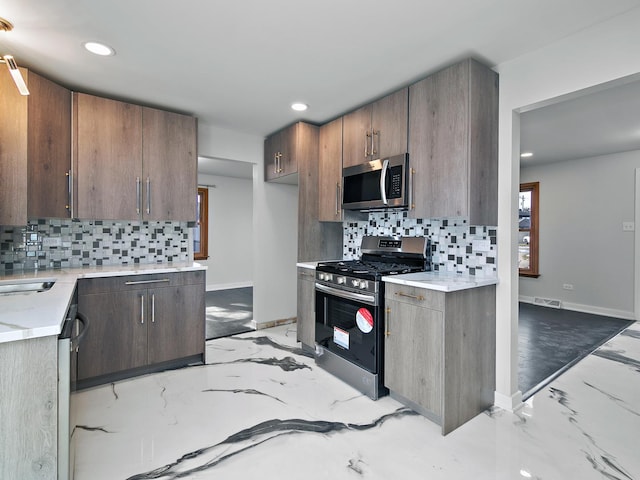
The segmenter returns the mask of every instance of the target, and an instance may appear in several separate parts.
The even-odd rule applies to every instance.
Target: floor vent
[[[537,305],[545,306],[555,308],[561,308],[561,301],[556,299],[549,299],[545,298],[535,297],[533,303]]]

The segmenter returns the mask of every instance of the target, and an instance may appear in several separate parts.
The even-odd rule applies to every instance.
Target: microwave
[[[408,208],[408,196],[407,192],[409,169],[409,158],[407,153],[382,159],[373,160],[359,165],[343,168],[343,200],[342,205],[344,210],[377,210],[391,208]]]

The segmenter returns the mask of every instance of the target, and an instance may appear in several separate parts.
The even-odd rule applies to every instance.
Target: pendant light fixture
[[[13,56],[8,54],[1,57],[0,62],[4,62],[7,66],[13,80],[21,95],[29,95],[29,91],[20,71],[17,65]],[[0,31],[7,32],[13,30],[13,25],[8,21],[0,17]]]

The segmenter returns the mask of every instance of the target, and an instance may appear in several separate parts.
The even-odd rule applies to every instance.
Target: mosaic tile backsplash
[[[470,226],[464,218],[415,219],[407,218],[407,212],[370,212],[367,221],[344,222],[344,232],[343,255],[345,259],[360,258],[360,246],[362,237],[368,235],[427,236],[431,242],[433,270],[461,273],[479,276],[496,275],[496,266],[497,250],[496,243],[497,227],[487,226]]]
[[[31,220],[25,227],[0,226],[0,271],[9,271],[64,268],[89,266],[147,264],[188,261],[190,257],[191,228],[187,228],[187,223],[163,221],[159,222],[95,221],[63,220],[59,219]]]

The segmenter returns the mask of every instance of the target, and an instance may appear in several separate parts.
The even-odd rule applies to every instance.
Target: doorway
[[[534,153],[530,160],[520,159],[520,182],[540,182],[540,207],[539,278],[521,277],[519,281],[519,388],[525,398],[630,324],[638,316],[639,294],[634,287],[640,280],[640,263],[635,252],[640,251],[634,226],[638,221],[638,194],[640,179],[640,140],[636,133],[640,127],[636,113],[640,105],[636,99],[640,92],[640,81],[636,78],[598,86],[575,94],[563,101],[551,102],[540,108],[532,108],[520,114],[520,153]],[[564,348],[575,351],[570,355],[563,354]],[[555,305],[554,309],[537,305]]]

